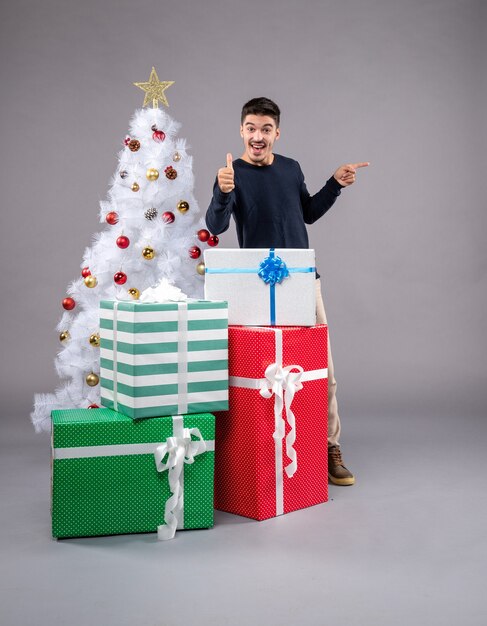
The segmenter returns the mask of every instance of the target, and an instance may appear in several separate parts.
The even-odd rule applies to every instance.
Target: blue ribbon
[[[308,273],[317,271],[315,267],[293,267],[289,268],[286,264],[280,257],[275,255],[275,249],[270,247],[269,254],[260,264],[258,268],[209,268],[205,267],[205,273],[219,274],[230,273],[256,273],[265,283],[269,285],[270,291],[270,325],[275,327],[276,323],[275,298],[275,287],[276,283],[281,283],[286,278],[288,278],[290,273]]]
[[[271,247],[269,256],[267,257],[260,263],[258,275],[264,282],[270,286],[270,323],[273,327],[275,324],[275,283],[281,283],[285,278],[289,277],[289,272],[285,263],[280,257],[275,256],[275,249]]]

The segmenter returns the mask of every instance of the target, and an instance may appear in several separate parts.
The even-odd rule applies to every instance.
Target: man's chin
[[[266,162],[269,158],[269,154],[265,153],[266,154],[262,154],[256,155],[252,153],[247,153],[247,156],[250,162],[256,165],[261,165],[266,163]]]

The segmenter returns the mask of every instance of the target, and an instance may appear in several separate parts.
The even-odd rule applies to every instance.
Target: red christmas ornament
[[[189,250],[189,255],[192,259],[196,259],[200,257],[201,253],[201,251],[199,247],[197,246],[192,246]]]
[[[210,236],[210,235],[209,231],[205,229],[202,229],[197,232],[198,239],[203,242],[207,242]]]
[[[124,145],[127,146],[128,146],[131,140],[131,138],[127,135],[124,140]]]
[[[76,304],[75,300],[71,297],[67,297],[62,301],[62,305],[65,310],[71,310],[75,308]]]
[[[99,405],[95,404],[92,404],[88,406],[88,409],[96,409],[100,408]]]
[[[91,275],[91,272],[89,268],[88,267],[84,267],[81,272],[81,275],[84,279],[85,278]]]
[[[170,211],[167,211],[162,214],[162,219],[164,223],[169,224],[173,223],[175,219],[175,217],[174,213]]]
[[[163,142],[166,136],[164,132],[162,130],[154,129],[154,126],[153,128],[153,132],[154,130],[152,137],[154,141]]]
[[[214,235],[212,235],[208,238],[207,242],[209,246],[214,247],[218,245],[219,241],[219,240],[218,236]]]
[[[119,248],[124,249],[128,247],[130,243],[130,241],[128,237],[122,235],[117,238],[116,243]]]
[[[114,282],[119,285],[122,285],[126,283],[127,279],[127,275],[121,271],[118,272],[114,274]]]
[[[107,223],[111,225],[114,225],[118,223],[118,215],[116,212],[112,211],[108,213],[107,212],[106,219],[105,217]]]

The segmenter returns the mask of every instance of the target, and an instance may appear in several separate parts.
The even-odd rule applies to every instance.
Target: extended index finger
[[[352,167],[355,169],[365,167],[370,165],[370,162],[363,162],[359,163],[351,164],[351,168]]]
[[[232,155],[231,153],[227,153],[226,160],[227,161],[226,166],[231,169],[233,169],[233,160]]]

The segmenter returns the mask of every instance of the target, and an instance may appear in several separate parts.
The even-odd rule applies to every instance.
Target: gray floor
[[[218,512],[213,530],[181,531],[172,542],[158,542],[153,534],[56,541],[51,539],[49,506],[50,454],[48,438],[35,435],[27,420],[20,416],[2,421],[0,428],[1,534],[0,623],[5,626],[54,624],[119,626],[246,625],[420,626],[477,625],[486,624],[487,503],[483,481],[487,468],[485,449],[487,427],[486,420],[399,416],[348,421],[345,456],[359,478],[353,488],[331,487],[329,503],[261,523]]]

